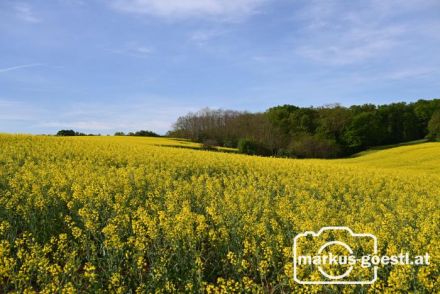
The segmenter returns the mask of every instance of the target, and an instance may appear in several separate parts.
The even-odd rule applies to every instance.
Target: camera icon
[[[364,256],[370,257],[377,254],[377,238],[373,234],[365,233],[355,233],[348,227],[333,226],[331,227],[323,227],[316,233],[312,231],[301,233],[295,236],[293,244],[293,273],[295,282],[302,284],[316,285],[323,284],[373,284],[377,279],[377,266],[366,268],[361,266],[360,262]]]

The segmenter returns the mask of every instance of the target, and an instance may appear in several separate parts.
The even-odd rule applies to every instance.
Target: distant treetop
[[[61,130],[57,132],[56,136],[100,136],[100,134],[87,134],[79,132],[77,132],[73,130]]]
[[[141,131],[131,132],[130,132],[126,134],[123,132],[115,132],[114,136],[135,136],[152,137],[159,137],[161,136],[152,131],[144,130],[139,130]]]

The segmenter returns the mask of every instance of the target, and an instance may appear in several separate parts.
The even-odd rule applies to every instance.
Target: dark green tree
[[[78,134],[73,130],[61,130],[59,131],[58,131],[56,135],[59,136],[75,136]]]
[[[282,105],[284,106],[279,106],[271,108],[266,111],[266,114],[268,119],[273,125],[281,130],[284,134],[288,134],[290,130],[292,125],[291,118],[291,114],[300,109],[299,107],[291,105]]]
[[[356,151],[364,148],[373,146],[381,144],[385,139],[385,134],[386,130],[383,126],[379,114],[376,112],[362,112],[354,116],[347,130],[344,134],[344,139],[348,146],[349,147]]]

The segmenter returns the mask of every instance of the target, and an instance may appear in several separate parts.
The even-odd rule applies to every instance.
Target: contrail
[[[19,69],[33,67],[41,66],[44,64],[38,63],[34,63],[32,64],[28,64],[15,66],[7,68],[0,68],[0,73],[2,73],[17,70]]]

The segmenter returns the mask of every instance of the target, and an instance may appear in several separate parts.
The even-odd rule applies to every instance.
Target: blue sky
[[[383,103],[440,97],[440,2],[436,0],[405,1],[387,0],[340,1],[256,0],[39,0],[18,1],[0,0],[0,132],[25,133],[55,133],[58,129],[69,128],[90,133],[108,133],[144,129],[165,133],[179,116],[205,107],[257,111],[281,104],[293,104],[303,106],[339,103],[346,105],[364,103]]]

